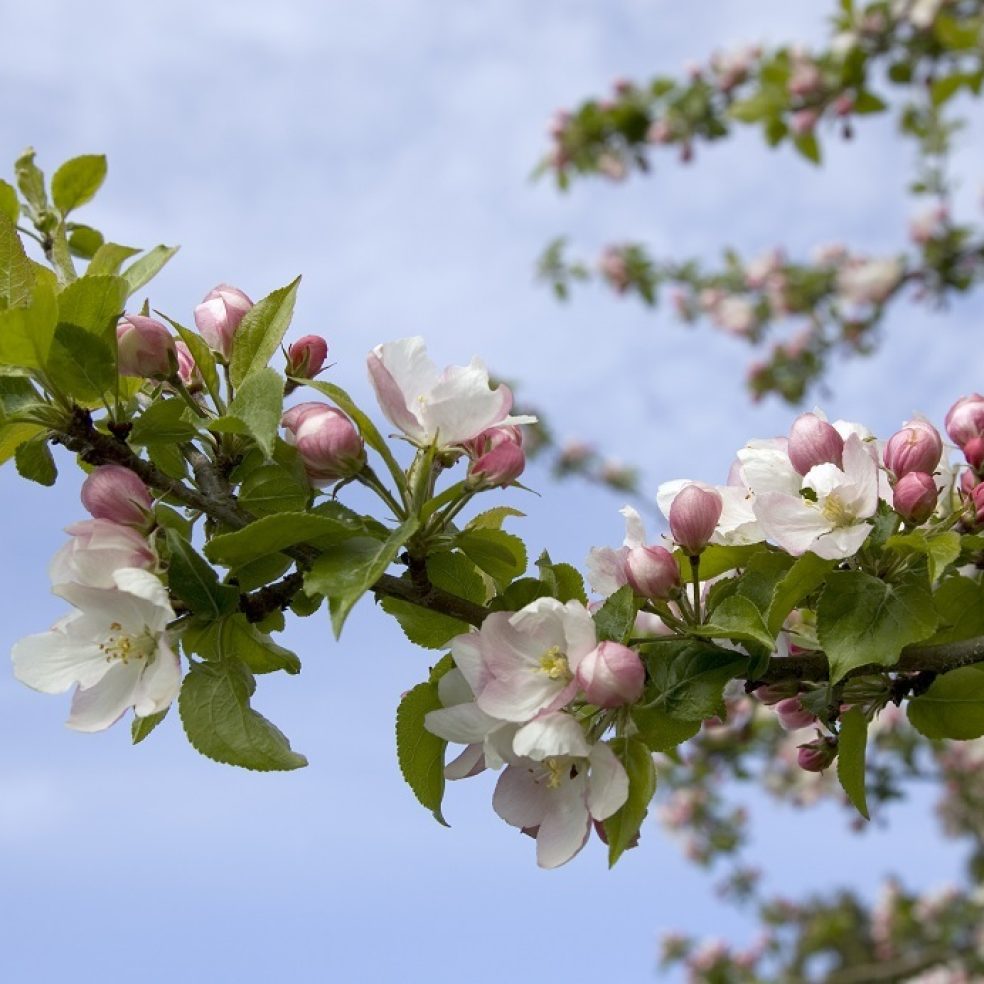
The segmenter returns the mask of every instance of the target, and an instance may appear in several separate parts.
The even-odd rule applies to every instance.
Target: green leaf
[[[225,659],[220,661],[193,664],[182,684],[178,703],[181,720],[190,743],[203,755],[219,762],[259,771],[281,771],[297,769],[308,764],[306,758],[292,750],[288,739],[268,720],[251,708],[250,699],[255,690],[255,680],[247,667],[237,660]]]
[[[146,716],[136,716],[132,719],[131,726],[131,736],[132,744],[136,745],[141,742],[161,723],[168,713],[169,707],[167,707],[163,710]]]
[[[30,302],[35,279],[32,265],[25,252],[23,245],[15,227],[16,222],[0,210],[0,309],[24,306]]]
[[[245,433],[252,437],[268,458],[272,455],[277,432],[283,412],[284,380],[276,371],[270,368],[261,368],[251,373],[236,392],[225,416],[211,423],[211,429],[236,433]]]
[[[62,323],[57,326],[47,362],[48,376],[58,389],[82,405],[91,406],[98,405],[105,394],[114,392],[116,381],[115,356],[103,340],[72,325]]]
[[[852,109],[855,114],[860,115],[870,114],[880,112],[886,109],[887,105],[885,101],[873,93],[866,91],[860,91],[855,97]]]
[[[638,611],[637,602],[631,587],[624,585],[606,599],[602,606],[593,616],[599,641],[609,640],[622,643],[630,637]]]
[[[246,314],[235,333],[230,363],[230,374],[233,385],[239,387],[250,374],[266,367],[270,359],[277,350],[291,322],[297,291],[301,278],[299,277],[285,287],[275,290],[257,303]]]
[[[648,812],[648,807],[655,793],[657,779],[652,754],[644,742],[634,738],[612,740],[609,745],[620,759],[627,773],[629,783],[628,798],[617,812],[603,822],[609,850],[608,855],[609,868],[614,866],[626,849],[630,847],[638,836],[642,823]]]
[[[12,225],[16,226],[20,213],[20,208],[16,191],[12,185],[0,179],[0,214],[7,217]]]
[[[172,592],[195,613],[212,618],[217,618],[235,611],[238,605],[239,591],[233,586],[220,584],[215,572],[193,548],[189,542],[171,528],[164,532],[170,553],[169,572],[169,586]]]
[[[785,553],[767,550],[753,555],[745,566],[737,582],[735,593],[751,601],[763,613],[767,611],[771,603],[776,587],[794,563],[794,559]]]
[[[960,556],[961,548],[961,535],[954,531],[948,531],[928,536],[923,530],[916,529],[908,533],[893,535],[887,539],[885,546],[904,554],[919,554],[927,557],[929,566],[929,580],[934,583],[943,571]]]
[[[205,556],[214,563],[235,569],[262,557],[277,553],[301,543],[310,543],[320,548],[354,538],[370,536],[370,527],[358,517],[354,518],[344,514],[332,516],[323,514],[296,512],[276,514],[261,518],[239,530],[214,536],[204,547]]]
[[[51,186],[53,203],[63,216],[91,200],[95,195],[104,181],[107,171],[106,157],[102,155],[83,155],[69,160],[60,166],[53,175]]]
[[[86,277],[97,276],[117,276],[123,263],[131,257],[139,253],[139,249],[125,246],[110,242],[104,242],[97,249],[91,259],[85,275]],[[123,281],[125,287],[127,281]]]
[[[972,665],[948,672],[938,677],[924,694],[910,700],[907,707],[908,717],[912,725],[922,734],[931,739],[972,740],[984,736],[984,666]]]
[[[552,596],[549,586],[541,580],[529,577],[516,580],[511,584],[500,594],[496,596],[490,601],[489,605],[493,610],[504,611],[517,611],[538,598]]]
[[[501,529],[502,524],[507,517],[525,517],[524,513],[519,510],[509,506],[501,505],[486,510],[472,518],[465,526],[465,530],[488,529],[497,530]]]
[[[435,682],[427,682],[416,685],[404,695],[398,707],[396,718],[396,734],[398,762],[403,777],[420,803],[432,812],[440,824],[448,826],[441,812],[445,781],[443,769],[447,742],[426,730],[424,720],[427,713],[442,707]]]
[[[178,398],[159,398],[134,419],[132,429],[128,437],[129,443],[137,447],[162,442],[178,444],[191,440],[197,433],[196,426],[187,419],[186,414],[189,409],[184,401]]]
[[[116,325],[126,301],[126,285],[124,279],[114,276],[86,276],[67,286],[58,296],[58,319],[60,324],[67,324],[94,335],[115,349]]]
[[[638,730],[638,736],[651,751],[665,753],[670,751],[685,741],[693,737],[701,730],[702,720],[685,721],[674,718],[658,707],[644,707],[637,705],[630,708],[630,714],[633,722]]]
[[[938,588],[934,596],[934,603],[940,619],[939,631],[929,640],[932,645],[960,641],[984,634],[984,585],[969,578],[959,576],[946,578]]]
[[[35,163],[35,151],[29,146],[15,162],[15,174],[18,187],[24,199],[30,207],[35,218],[39,218],[41,213],[48,208],[48,202],[44,176]]]
[[[39,278],[35,281],[29,306],[13,308],[0,312],[0,363],[35,370],[44,370],[53,339],[57,318],[57,312],[55,292],[49,283]]]
[[[43,430],[39,425],[31,424],[19,424],[2,423],[0,427],[0,464],[6,463],[14,456],[19,447]]]
[[[862,572],[848,571],[829,574],[817,610],[818,639],[829,659],[831,683],[836,683],[854,668],[873,664],[893,666],[905,646],[928,638],[935,630],[938,620],[929,589],[915,576],[911,575],[891,584]]]
[[[172,443],[164,442],[153,442],[146,445],[147,454],[155,466],[172,478],[183,479],[188,475],[188,465],[178,446]]]
[[[300,672],[301,664],[295,653],[279,645],[247,620],[244,614],[238,612],[215,621],[197,620],[182,633],[182,642],[187,652],[193,652],[208,660],[215,661],[238,659],[254,673],[265,673],[284,671],[292,675]]]
[[[749,545],[735,546],[709,545],[700,556],[700,578],[705,581],[732,570],[745,567],[754,556],[767,548],[764,544],[758,543]],[[689,571],[689,562],[686,555],[679,549],[673,552],[682,571]]]
[[[365,442],[381,456],[398,486],[403,489],[406,484],[406,476],[395,459],[387,443],[367,415],[360,409],[346,392],[338,386],[324,381],[295,379],[298,384],[307,386],[327,397],[353,420]]]
[[[121,273],[127,285],[127,295],[130,296],[139,290],[158,274],[161,270],[178,251],[179,247],[169,247],[162,245],[158,245],[136,260]]]
[[[54,485],[57,475],[57,469],[52,455],[48,445],[48,438],[46,433],[41,433],[20,444],[16,449],[15,460],[17,471],[22,477],[48,487]]]
[[[868,723],[861,708],[853,707],[843,715],[838,740],[838,755],[837,772],[839,780],[850,801],[866,820],[870,819],[866,800],[865,781],[865,766]]]
[[[327,549],[314,563],[305,577],[305,591],[309,594],[320,594],[328,597],[334,632],[337,638],[352,607],[393,562],[402,547],[418,528],[419,520],[412,516],[399,527],[392,531],[384,542],[359,536]]]
[[[68,230],[68,245],[71,255],[91,261],[104,243],[104,237],[99,231],[89,226],[71,223]]]
[[[821,154],[819,144],[814,133],[808,133],[793,136],[792,141],[795,148],[803,157],[815,165],[819,165],[821,161]]]
[[[694,634],[709,638],[727,638],[737,642],[758,644],[770,651],[774,648],[775,640],[768,628],[761,612],[754,603],[747,598],[739,595],[732,595],[725,598],[710,615],[708,622],[698,626],[692,626],[689,631]]]
[[[455,545],[479,567],[500,584],[507,584],[524,573],[527,566],[527,558],[524,544],[518,537],[500,530],[488,529],[464,530],[454,538]]]
[[[794,608],[822,584],[837,562],[821,558],[811,552],[807,552],[796,559],[786,574],[776,586],[766,616],[768,631],[774,637],[779,633],[787,617]]]
[[[661,709],[669,715],[682,721],[700,721],[711,716],[724,716],[723,690],[728,681],[742,673],[748,661],[746,656],[696,640],[644,646],[654,697],[646,699],[646,707]]]
[[[580,574],[572,565],[565,563],[554,564],[545,549],[537,561],[537,566],[540,573],[540,580],[547,585],[552,596],[565,603],[571,600],[576,600],[587,606],[587,599],[583,579]]]
[[[242,481],[239,492],[240,504],[251,513],[258,516],[274,515],[283,512],[297,512],[306,508],[311,498],[312,490],[307,478],[301,479],[289,468],[278,462],[272,462],[252,470]]]

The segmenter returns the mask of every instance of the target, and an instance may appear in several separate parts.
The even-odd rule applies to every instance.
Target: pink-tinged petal
[[[181,682],[180,661],[177,655],[162,638],[159,642],[152,661],[146,665],[133,694],[133,704],[135,713],[139,718],[157,713],[167,708],[178,695]]]
[[[594,592],[606,598],[628,582],[625,564],[628,548],[622,547],[617,550],[607,547],[597,547],[590,550],[586,563],[589,584]]]
[[[77,684],[92,686],[104,676],[109,668],[105,653],[92,640],[76,640],[62,631],[54,630],[24,638],[13,645],[12,656],[15,677],[21,682],[35,690],[47,693],[62,693]]]
[[[860,519],[872,517],[877,509],[879,496],[878,467],[872,456],[870,448],[862,443],[856,435],[852,435],[845,442],[843,457],[844,472],[853,487],[850,504],[855,516]]]
[[[85,732],[94,732],[103,730],[114,724],[133,703],[135,690],[143,667],[141,661],[132,661],[128,663],[116,662],[98,683],[87,689],[78,689],[74,695],[67,724],[70,729]]]
[[[792,555],[797,556],[811,550],[817,538],[831,529],[830,524],[825,521],[817,507],[800,499],[772,491],[756,498],[755,512],[763,529],[768,537]]]
[[[851,556],[857,552],[873,528],[865,522],[854,526],[837,528],[819,537],[810,550],[821,558],[831,560],[841,559]]]
[[[481,432],[502,422],[508,416],[512,403],[512,394],[505,385],[490,390],[488,372],[479,360],[473,359],[468,367],[449,366],[430,392],[429,397],[421,406],[420,416],[427,432],[443,446],[459,444],[478,436]]]
[[[554,598],[539,598],[509,617],[507,625],[497,622],[492,632],[487,633],[485,629],[491,620],[491,615],[483,624],[483,637],[487,638],[489,647],[511,651],[510,662],[538,664],[544,652],[556,645],[565,652],[567,640],[564,630],[563,611],[565,606]]]
[[[564,605],[562,616],[566,642],[563,647],[571,670],[575,671],[580,660],[597,645],[597,635],[594,621],[590,613],[579,601],[571,600]]]
[[[474,694],[480,693],[489,679],[489,671],[483,659],[481,642],[482,638],[477,630],[454,637],[450,643],[451,653],[456,666],[461,672]],[[508,613],[494,613],[485,620],[486,627],[494,619],[508,621]]]
[[[155,618],[157,623],[145,622],[148,628],[161,629],[176,616],[171,607],[168,592],[159,578],[147,571],[137,568],[122,568],[114,572],[114,580],[119,590],[136,597],[147,603],[148,618]]]
[[[474,776],[485,769],[485,763],[482,743],[467,746],[457,758],[445,765],[444,772],[445,778],[452,781]]]
[[[371,382],[382,410],[391,423],[414,440],[425,443],[428,436],[418,414],[417,398],[427,393],[437,380],[437,369],[427,356],[422,337],[414,337],[377,346],[370,352],[367,362]]]
[[[477,699],[478,706],[488,714],[503,721],[522,722],[530,720],[541,710],[551,705],[555,698],[566,686],[563,680],[553,680],[545,673],[523,673],[504,678],[491,679]]]
[[[516,758],[512,750],[512,742],[518,726],[514,723],[503,723],[500,727],[488,735],[484,745],[484,754],[486,767],[492,770],[497,770],[508,762],[514,762]]]
[[[604,820],[611,816],[624,804],[628,797],[628,778],[624,768],[609,746],[600,742],[592,748],[589,758],[590,764],[590,773],[588,779],[587,803],[591,817],[597,820]]]
[[[484,741],[490,732],[501,725],[500,721],[486,714],[474,703],[461,703],[453,706],[431,711],[424,716],[425,728],[433,734],[447,741],[462,744],[470,744]]]
[[[553,756],[565,756],[586,757],[589,753],[590,749],[580,724],[569,714],[561,712],[554,712],[539,716],[522,727],[517,731],[513,741],[513,749],[516,755],[531,758],[537,762]]]
[[[711,542],[729,545],[744,545],[759,542],[765,539],[765,534],[756,520],[753,505],[754,500],[752,495],[745,487],[733,486],[716,486],[722,501],[722,512]]]
[[[578,686],[576,679],[572,679],[563,689],[557,692],[551,701],[542,708],[543,713],[558,711],[562,709],[572,701],[577,694]]]
[[[460,669],[455,668],[442,675],[438,682],[438,695],[443,707],[447,708],[455,705],[474,701],[474,693]]]
[[[102,626],[100,635],[104,636],[111,623],[118,623],[128,635],[141,636],[147,628],[157,633],[175,617],[162,584],[156,577],[148,572],[136,569],[122,569],[113,572],[114,579],[118,585],[122,574],[123,583],[156,596],[156,603],[127,590],[93,588],[77,583],[66,583],[53,586],[53,592],[84,612],[87,619],[86,628],[91,623],[93,632],[97,632],[96,626]],[[126,573],[135,573],[140,576],[135,581],[128,578]],[[73,634],[84,626],[78,622],[72,629]]]
[[[492,804],[495,812],[508,823],[519,828],[534,827],[540,824],[550,805],[551,791],[547,789],[545,779],[539,782],[531,770],[523,765],[509,765],[499,777],[493,796]]]
[[[668,519],[670,507],[677,494],[688,484],[700,484],[687,479],[679,479],[662,483],[658,488],[656,498],[657,504],[664,517]]]
[[[585,800],[585,779],[582,774],[573,779],[563,782],[560,788],[551,792],[549,809],[539,826],[537,837],[537,861],[539,866],[548,869],[563,865],[577,854],[587,842],[591,828],[591,820]]]
[[[646,545],[646,533],[643,521],[637,510],[627,505],[620,509],[620,514],[626,519],[626,534],[622,546],[632,548]]]

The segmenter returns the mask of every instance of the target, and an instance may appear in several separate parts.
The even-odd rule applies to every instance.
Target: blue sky
[[[517,378],[560,435],[583,437],[644,468],[648,487],[681,474],[719,481],[746,438],[785,432],[792,414],[782,406],[749,404],[736,369],[748,353],[726,337],[689,331],[590,287],[564,308],[533,282],[533,261],[548,238],[565,231],[592,254],[609,239],[642,238],[658,251],[713,256],[725,242],[754,253],[784,241],[795,251],[838,238],[870,250],[896,248],[910,213],[903,194],[910,154],[882,123],[865,124],[851,147],[832,146],[828,167],[817,173],[785,151],[770,154],[748,133],[681,170],[667,156],[653,179],[616,187],[586,183],[565,196],[529,180],[552,110],[608,88],[615,76],[681,70],[686,61],[741,41],[816,37],[827,3],[639,0],[463,4],[440,0],[257,3],[74,4],[37,0],[5,10],[5,55],[0,67],[0,160],[33,143],[48,170],[78,152],[107,152],[110,178],[87,218],[122,243],[182,243],[182,251],[153,288],[152,304],[188,323],[192,306],[219,280],[238,284],[255,297],[304,274],[294,333],[320,332],[330,339],[334,377],[368,405],[364,352],[379,340],[424,333],[439,364],[481,355],[500,373]],[[261,680],[255,701],[312,761],[302,772],[262,777],[214,765],[186,746],[175,716],[135,750],[124,726],[94,737],[65,730],[67,700],[32,693],[0,673],[1,967],[5,981],[169,981],[454,981],[651,980],[659,932],[672,927],[750,940],[752,928],[716,901],[708,879],[688,867],[655,823],[647,827],[642,846],[609,874],[597,844],[559,872],[537,871],[531,843],[491,814],[491,782],[479,779],[449,789],[446,831],[417,806],[399,778],[391,734],[399,693],[423,677],[432,656],[407,645],[398,629],[363,601],[338,644],[322,615],[290,627],[285,639],[305,660],[300,677]],[[938,420],[954,397],[982,386],[984,364],[963,339],[981,321],[981,304],[965,302],[944,315],[915,308],[892,317],[883,354],[837,372],[825,408],[887,433],[917,408]],[[81,515],[77,479],[66,460],[65,481],[48,491],[0,471],[3,618],[0,649],[52,622],[63,606],[48,594],[45,565],[64,538],[59,529]],[[791,893],[886,872],[890,849],[927,829],[928,807],[918,804],[893,812],[892,834],[848,839],[835,812],[801,815],[759,804],[770,883]],[[531,474],[543,497],[509,495],[529,516],[520,529],[532,547],[580,563],[589,546],[620,540],[619,499]],[[954,853],[930,848],[911,861],[911,877],[928,885],[956,875]],[[962,207],[978,209],[981,133],[964,138]]]

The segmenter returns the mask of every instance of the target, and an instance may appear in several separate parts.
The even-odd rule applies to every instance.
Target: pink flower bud
[[[962,449],[972,438],[984,436],[984,396],[975,393],[960,398],[952,406],[945,417],[945,428],[952,441]]]
[[[909,472],[896,483],[893,494],[893,508],[906,522],[919,524],[924,522],[933,514],[939,493],[932,476],[923,472]]]
[[[976,437],[970,439],[963,447],[964,454],[967,461],[975,471],[979,472],[984,464],[984,437]]]
[[[520,443],[510,440],[501,440],[485,453],[473,460],[468,473],[469,484],[489,487],[498,486],[505,487],[515,482],[525,469],[525,454]]]
[[[980,483],[975,486],[971,492],[971,496],[976,512],[976,519],[978,523],[984,522],[984,483]]]
[[[798,110],[792,113],[790,119],[790,129],[793,134],[797,136],[803,136],[812,133],[819,118],[818,110],[807,108]]]
[[[338,480],[352,477],[364,468],[366,461],[364,443],[359,433],[347,416],[338,409],[316,402],[308,402],[296,406],[287,411],[282,418],[282,426],[287,430],[286,441],[296,447],[309,479],[314,487],[321,488]]]
[[[585,655],[578,664],[576,674],[577,682],[589,702],[603,708],[615,708],[638,701],[642,695],[645,679],[645,668],[638,654],[633,650],[619,643],[606,640]]]
[[[811,726],[816,720],[816,716],[803,706],[799,697],[792,697],[779,701],[774,708],[782,728],[787,731],[794,731]]]
[[[228,360],[231,353],[233,337],[246,313],[252,308],[253,303],[247,295],[239,289],[226,284],[219,284],[208,293],[203,300],[194,310],[194,317],[197,328],[209,347]]]
[[[696,556],[705,548],[714,532],[723,509],[723,501],[720,494],[714,490],[702,488],[694,483],[685,486],[674,498],[669,510],[669,525],[674,541],[690,556]]]
[[[625,565],[627,580],[634,592],[644,598],[667,599],[680,582],[679,568],[676,560],[671,553],[661,546],[640,546],[629,549],[625,559]]]
[[[789,433],[787,453],[794,468],[799,474],[806,475],[812,467],[824,463],[832,463],[841,468],[844,441],[840,434],[827,422],[814,413],[809,412],[800,415],[793,423]]]
[[[973,470],[966,470],[961,473],[959,485],[961,494],[967,498],[971,497],[975,488],[980,484],[979,478]]]
[[[118,364],[120,374],[126,376],[163,379],[170,376],[177,361],[174,339],[164,325],[154,319],[136,314],[125,314],[117,323]]]
[[[98,467],[90,473],[84,482],[81,491],[81,503],[95,519],[103,519],[117,524],[143,529],[147,528],[153,501],[150,491],[141,479],[126,467],[110,464]]]
[[[833,106],[835,114],[839,117],[844,117],[848,116],[854,111],[855,101],[853,94],[847,93],[841,93],[834,101]]]
[[[833,762],[837,754],[837,740],[829,737],[822,737],[812,742],[799,746],[797,761],[800,768],[810,772],[821,772]]]
[[[795,681],[781,681],[774,684],[763,685],[753,691],[754,696],[761,702],[768,706],[776,705],[783,701],[796,696],[798,690]]]
[[[91,587],[112,588],[116,586],[113,577],[114,571],[123,568],[155,569],[159,560],[148,540],[133,528],[103,519],[92,519],[75,523],[65,530],[72,538],[54,556],[49,567],[49,575],[53,585],[73,582]]]
[[[942,452],[942,439],[934,427],[926,421],[918,419],[907,423],[887,441],[884,451],[883,459],[886,466],[898,479],[912,472],[932,473],[939,463]]]
[[[287,376],[306,379],[313,379],[322,369],[327,357],[328,347],[324,338],[316,335],[307,335],[291,344],[287,353]]]
[[[182,384],[191,393],[199,392],[204,386],[203,377],[191,352],[185,342],[179,339],[175,341],[175,346],[178,374]]]

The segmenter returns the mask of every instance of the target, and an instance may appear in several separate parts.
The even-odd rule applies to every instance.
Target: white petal
[[[540,824],[537,836],[537,860],[539,867],[554,868],[566,863],[580,851],[587,841],[591,827],[591,820],[585,800],[585,779],[582,774],[574,779],[564,781],[559,789],[551,791],[548,811]]]
[[[157,713],[168,707],[177,696],[180,688],[181,678],[179,657],[164,640],[160,639],[152,661],[146,664],[134,693],[134,711],[139,718]]]
[[[445,778],[452,781],[469,777],[484,769],[483,744],[473,744],[467,746],[456,759],[446,764],[444,771]]]
[[[628,777],[623,766],[607,744],[599,743],[591,749],[587,800],[589,812],[594,819],[603,820],[614,814],[625,802],[628,796]]]
[[[851,526],[833,529],[827,534],[820,536],[810,550],[818,556],[827,560],[843,559],[852,555],[857,552],[873,528],[867,522]]]
[[[419,415],[429,435],[443,446],[458,444],[477,436],[483,431],[502,422],[511,409],[512,397],[508,387],[501,386],[491,389],[487,370],[477,358],[467,367],[449,366],[421,404]]]
[[[15,677],[29,687],[47,693],[62,693],[74,685],[92,686],[104,676],[110,666],[105,654],[93,640],[78,641],[70,637],[63,631],[55,630],[30,636],[17,642],[11,650]]]
[[[438,682],[438,695],[443,707],[450,707],[455,705],[474,701],[474,693],[460,669],[454,668],[441,676]]]
[[[686,485],[700,483],[694,483],[688,479],[679,479],[662,483],[658,488],[656,497],[657,505],[664,516],[668,521],[670,508],[675,497]]]
[[[583,657],[597,646],[597,637],[595,623],[590,613],[585,606],[578,601],[572,600],[565,604],[562,614],[563,625],[566,642],[563,647],[572,670],[576,670],[577,665]]]
[[[370,354],[368,361],[369,374],[380,406],[390,422],[414,439],[425,443],[429,436],[420,419],[420,398],[425,398],[438,381],[438,371],[427,355],[423,339],[418,336],[376,346]]]
[[[851,436],[845,442],[843,454],[844,473],[853,486],[849,504],[856,518],[865,519],[873,516],[877,509],[879,496],[878,479],[879,471],[866,446],[855,436]]]
[[[625,547],[616,550],[609,547],[595,547],[590,550],[586,562],[588,581],[594,592],[606,598],[627,583],[625,564],[625,558],[627,551]]]
[[[553,646],[559,646],[562,650],[566,649],[566,640],[562,616],[564,604],[554,598],[544,597],[535,600],[509,618],[509,624],[514,631],[514,635],[503,638],[502,642],[515,648],[516,652],[522,652],[532,661],[538,662],[541,655]],[[486,633],[485,628],[491,619],[487,619],[483,625],[483,637]],[[499,645],[490,638],[490,645]]]
[[[489,671],[483,660],[480,635],[478,631],[472,631],[453,638],[450,643],[451,654],[456,666],[460,671],[474,694],[478,694],[484,687],[489,677]],[[496,616],[508,622],[508,616],[503,613],[494,613],[486,619],[486,625]]]
[[[488,714],[502,721],[523,722],[529,721],[539,712],[550,705],[567,687],[563,680],[551,680],[546,673],[529,672],[522,674],[514,674],[507,678],[491,679],[477,699],[478,706]]]
[[[137,660],[126,663],[118,662],[114,663],[100,681],[90,688],[77,690],[74,696],[67,725],[75,731],[92,732],[103,730],[114,724],[133,703],[135,690],[142,670],[142,662]]]
[[[755,513],[763,529],[769,538],[792,554],[798,556],[813,548],[813,544],[819,536],[830,531],[831,525],[825,521],[816,506],[801,499],[776,492],[770,492],[756,498]]]
[[[626,521],[626,534],[622,545],[630,548],[646,545],[646,534],[643,521],[637,510],[630,505],[626,505],[619,511]]]
[[[502,722],[483,712],[475,703],[471,702],[431,711],[425,715],[425,729],[445,740],[461,744],[470,744],[484,741],[489,733],[500,726]]]
[[[495,788],[492,803],[494,811],[509,824],[521,828],[534,827],[540,824],[548,808],[550,797],[545,782],[538,782],[529,768],[519,765],[510,765],[501,774]]]
[[[527,757],[540,761],[552,756],[565,756],[586,757],[589,753],[590,749],[581,726],[571,715],[563,712],[552,712],[538,717],[526,724],[517,731],[513,741],[513,749],[516,755]]]

